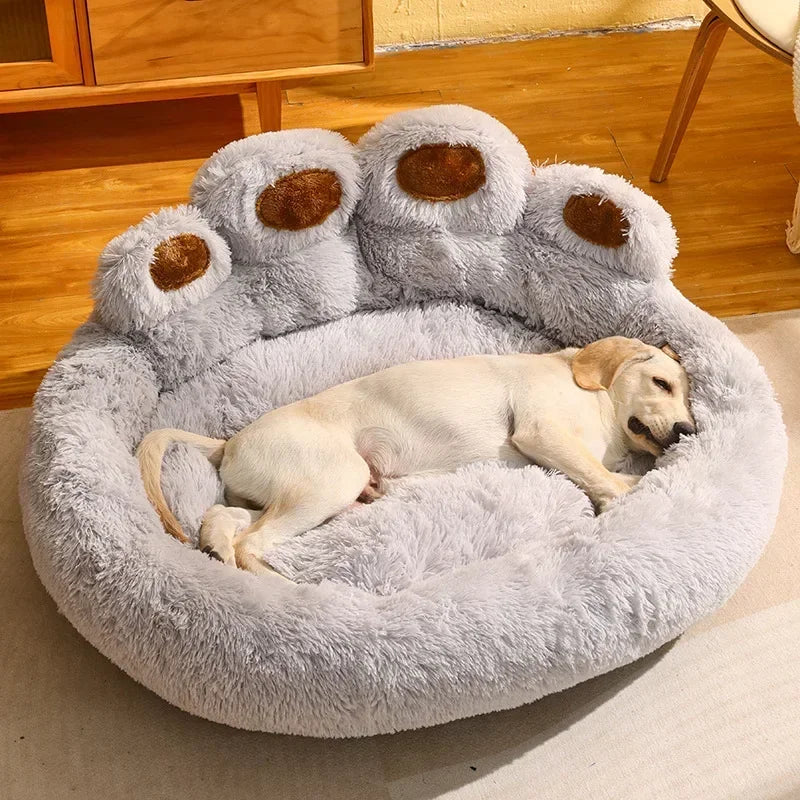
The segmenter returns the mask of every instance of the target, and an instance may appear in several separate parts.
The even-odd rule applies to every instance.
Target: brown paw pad
[[[568,199],[563,211],[563,218],[566,225],[579,236],[592,244],[612,248],[618,248],[626,242],[629,229],[629,224],[621,209],[610,200],[595,194],[573,195]]]
[[[210,264],[210,254],[206,242],[198,235],[187,233],[182,233],[163,241],[156,247],[150,267],[150,275],[155,285],[164,292],[174,291],[190,283],[205,274]]]
[[[407,193],[417,198],[433,202],[454,201],[471,195],[483,186],[486,180],[485,165],[481,152],[472,146],[437,143],[422,146],[404,153],[398,161],[396,172],[397,183]]]
[[[342,188],[335,172],[324,169],[310,169],[287,175],[279,179],[272,185],[263,190],[256,202],[256,212],[258,217],[265,226],[275,229],[297,231],[321,224],[334,211],[339,207],[342,195]]]

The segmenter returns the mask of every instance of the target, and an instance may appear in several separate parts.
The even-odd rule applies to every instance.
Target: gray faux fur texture
[[[202,168],[192,188],[193,207],[159,212],[112,242],[101,257],[95,313],[53,365],[37,394],[21,489],[26,533],[37,571],[61,610],[84,636],[130,675],[186,711],[241,728],[321,736],[358,736],[434,724],[525,703],[639,658],[723,603],[753,565],[773,528],[786,458],[786,437],[769,382],[753,356],[719,323],[686,301],[668,281],[677,239],[661,206],[623,180],[592,168],[562,164],[532,169],[522,146],[499,122],[471,108],[443,106],[395,115],[371,130],[356,148],[331,132],[302,130],[257,136],[225,147]],[[476,464],[452,474],[400,480],[386,498],[286,543],[271,557],[296,585],[227,568],[166,535],[144,495],[133,450],[146,431],[168,424],[226,437],[268,409],[402,360],[478,352],[541,351],[617,333],[673,345],[689,372],[698,433],[670,449],[629,496],[597,518],[584,495],[564,477],[531,467],[514,471],[497,464]],[[448,203],[431,203],[404,195],[393,179],[397,161],[409,147],[442,142],[472,145],[483,153],[488,181],[475,195]],[[335,170],[343,190],[342,206],[317,227],[300,231],[265,230],[254,214],[254,199],[269,181],[312,166]],[[197,282],[162,297],[146,281],[157,242],[183,231],[205,238],[215,265]],[[164,481],[171,501],[187,527],[195,531],[204,508],[220,496],[217,475],[196,452],[172,452]],[[563,222],[562,207],[571,194],[600,194],[621,207],[631,227],[625,245],[609,251],[578,238]]]

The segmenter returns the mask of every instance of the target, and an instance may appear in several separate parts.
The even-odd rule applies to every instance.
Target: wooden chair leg
[[[269,82],[260,82],[256,84],[257,101],[261,132],[281,130],[282,95],[280,82],[275,81]]]
[[[650,176],[651,181],[659,183],[666,179],[695,107],[712,64],[728,28],[726,22],[713,11],[704,18],[696,38],[664,132]]]
[[[791,253],[796,255],[800,255],[800,187],[798,187],[794,205],[792,219],[787,221],[786,234],[786,240],[787,246]]]

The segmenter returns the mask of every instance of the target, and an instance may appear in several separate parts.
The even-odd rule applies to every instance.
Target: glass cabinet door
[[[64,85],[81,83],[82,79],[75,15],[72,0],[0,0],[0,90]]]
[[[34,61],[51,60],[51,53],[44,0],[0,0],[0,62]]]

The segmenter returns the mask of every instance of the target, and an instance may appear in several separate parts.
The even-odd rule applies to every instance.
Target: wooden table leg
[[[659,183],[666,179],[691,117],[716,54],[728,29],[726,22],[713,11],[704,18],[696,38],[664,132],[650,176],[651,181]]]
[[[280,82],[276,81],[260,82],[256,84],[256,92],[261,132],[281,130],[282,95]]]

